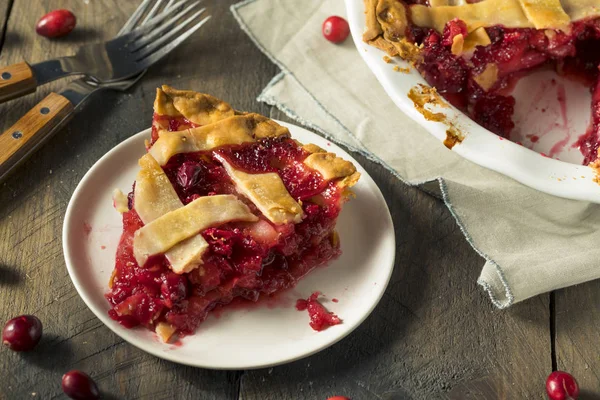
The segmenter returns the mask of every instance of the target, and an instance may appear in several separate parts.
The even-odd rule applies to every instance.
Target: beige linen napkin
[[[478,282],[489,294],[492,302],[500,309],[538,294],[600,277],[600,246],[596,245],[600,218],[600,206],[546,195],[522,185],[511,179],[466,161],[445,147],[395,106],[361,58],[350,38],[341,45],[331,45],[321,36],[321,23],[330,15],[345,15],[343,0],[247,0],[233,6],[232,11],[242,27],[262,51],[282,69],[257,99],[276,106],[298,122],[312,128],[333,140],[365,153],[388,168],[401,180],[412,185],[434,182],[469,243],[486,260]]]

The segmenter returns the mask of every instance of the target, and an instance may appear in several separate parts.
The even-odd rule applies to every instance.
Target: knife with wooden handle
[[[9,173],[25,160],[56,132],[68,122],[75,112],[81,109],[85,101],[94,93],[101,90],[110,89],[122,91],[126,90],[138,81],[145,74],[143,72],[128,80],[109,83],[100,83],[88,78],[83,78],[73,81],[58,93],[51,93],[36,105],[12,126],[0,135],[0,181],[4,180]]]

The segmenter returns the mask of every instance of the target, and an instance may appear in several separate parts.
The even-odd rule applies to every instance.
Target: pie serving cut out
[[[146,144],[147,152],[139,161],[139,170],[131,193],[127,196],[115,192],[115,208],[122,212],[123,232],[117,249],[116,262],[106,297],[111,305],[109,316],[128,328],[140,325],[154,331],[166,342],[192,333],[214,307],[225,307],[233,302],[246,301],[252,302],[292,287],[314,268],[326,264],[340,255],[340,245],[335,225],[343,204],[353,196],[350,190],[360,176],[353,164],[312,144],[302,144],[291,138],[288,129],[261,115],[236,111],[228,104],[209,95],[165,87],[157,89],[151,138]]]
[[[584,83],[592,92],[591,121],[587,132],[580,132],[581,136],[577,144],[584,157],[584,163],[598,169],[598,149],[600,140],[600,0],[364,0],[366,19],[366,29],[363,35],[363,41],[387,52],[390,57],[398,56],[408,61],[419,71],[423,78],[452,104],[482,126],[496,134],[509,139],[514,126],[512,119],[516,100],[509,94],[518,79],[534,69],[553,68],[558,73]]]

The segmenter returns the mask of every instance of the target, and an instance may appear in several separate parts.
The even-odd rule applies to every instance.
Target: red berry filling
[[[200,266],[189,273],[178,275],[171,271],[167,260],[162,256],[149,260],[143,268],[138,265],[133,255],[133,234],[144,225],[135,211],[135,198],[131,210],[123,214],[123,232],[118,248],[110,291],[106,296],[112,307],[108,314],[126,327],[142,325],[152,329],[159,322],[169,322],[180,336],[192,333],[214,307],[226,305],[237,298],[252,301],[293,286],[305,275],[315,268],[337,257],[340,253],[338,240],[333,231],[343,200],[341,189],[333,182],[326,182],[319,173],[305,166],[302,162],[309,154],[292,139],[265,139],[255,143],[218,149],[218,155],[229,161],[234,167],[250,173],[275,172],[279,174],[291,195],[301,202],[305,217],[299,224],[275,225],[263,217],[252,203],[247,203],[260,220],[254,223],[235,222],[208,229],[201,233],[209,245]],[[236,193],[235,187],[221,164],[212,152],[177,154],[163,167],[181,201],[186,204],[201,196]]]
[[[158,139],[158,130],[160,129],[170,131],[178,131],[199,126],[190,121],[183,116],[177,117],[166,116],[154,114],[153,119],[151,139],[151,145]]]
[[[319,292],[315,292],[307,299],[299,299],[296,303],[296,309],[300,311],[308,310],[310,321],[310,326],[316,331],[321,331],[330,326],[336,325],[342,322],[340,318],[336,314],[327,311],[324,307],[318,300],[318,297],[322,294]]]
[[[432,29],[421,28],[411,24],[407,30],[409,38],[422,46],[422,57],[416,66],[424,78],[452,103],[484,127],[501,136],[508,138],[514,126],[512,119],[516,99],[506,93],[511,83],[525,72],[542,65],[552,65],[561,73],[582,76],[584,81],[589,82],[594,94],[592,109],[592,122],[589,130],[580,140],[580,150],[584,155],[586,164],[596,159],[600,134],[600,105],[598,89],[600,54],[597,49],[600,44],[600,19],[589,19],[573,23],[569,33],[553,30],[515,29],[498,26],[485,28],[492,44],[477,47],[471,55],[454,55],[451,49],[457,35],[467,36],[467,27],[463,21],[455,19],[447,23],[442,35]],[[477,77],[490,65],[497,67],[497,80],[493,86],[484,90],[477,82]],[[413,1],[404,1],[408,4],[418,3]]]

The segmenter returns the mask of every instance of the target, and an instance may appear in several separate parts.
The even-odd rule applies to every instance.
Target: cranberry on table
[[[2,336],[3,344],[15,351],[27,351],[32,349],[37,345],[41,338],[43,329],[41,321],[37,317],[30,315],[23,315],[14,318],[8,321],[3,329]]]
[[[323,24],[322,28],[322,32],[325,38],[330,41],[334,43],[339,43],[344,41],[348,37],[350,30],[348,23],[344,18],[337,16],[331,16],[326,19]]]
[[[546,389],[550,400],[576,400],[579,395],[579,387],[577,382],[571,374],[563,371],[553,371],[548,377],[546,381]]]
[[[36,31],[39,35],[50,38],[54,38],[64,36],[70,33],[75,28],[76,22],[76,18],[71,11],[64,9],[58,9],[50,12],[42,17],[36,25]]]
[[[88,375],[81,371],[77,370],[71,370],[63,375],[62,380],[62,389],[66,395],[75,400],[94,400],[100,398],[100,394],[96,384]]]

